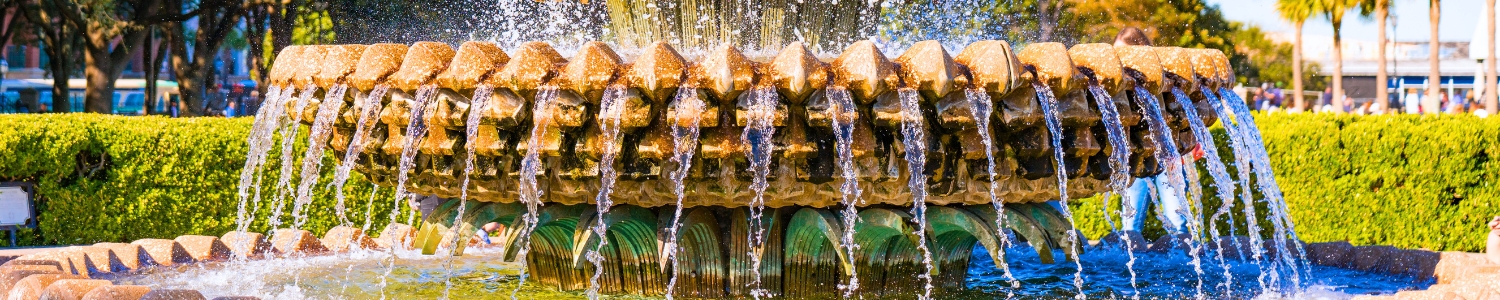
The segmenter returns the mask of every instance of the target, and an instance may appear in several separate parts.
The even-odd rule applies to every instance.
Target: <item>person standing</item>
[[[1404,106],[1405,110],[1405,113],[1412,114],[1418,114],[1422,113],[1421,108],[1421,100],[1422,94],[1417,92],[1417,88],[1409,88],[1404,96],[1405,100]]]

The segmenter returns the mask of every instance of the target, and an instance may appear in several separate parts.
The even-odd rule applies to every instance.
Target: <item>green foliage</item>
[[[1274,170],[1301,239],[1308,242],[1347,241],[1357,245],[1385,245],[1446,251],[1482,251],[1487,230],[1483,226],[1492,216],[1500,214],[1500,183],[1500,163],[1491,158],[1500,151],[1500,119],[1481,119],[1468,115],[1416,116],[1412,115],[1364,116],[1313,114],[1273,114],[1257,116]],[[1089,237],[1101,237],[1110,228],[1102,219],[1099,197],[1072,202],[1080,227]],[[1220,203],[1214,196],[1212,180],[1200,161],[1200,180],[1204,188],[1203,207],[1210,216]],[[1214,129],[1221,155],[1235,177],[1234,162],[1222,128]],[[1236,205],[1233,209],[1237,222],[1243,224],[1242,206]],[[1147,227],[1146,236],[1159,236],[1163,231]],[[1265,207],[1261,205],[1256,212],[1264,219]],[[1111,211],[1119,208],[1116,200],[1110,202]],[[1220,221],[1219,229],[1225,233],[1228,225]]]
[[[169,238],[186,234],[218,236],[235,229],[239,203],[236,189],[247,152],[246,140],[252,120],[248,118],[194,118],[128,117],[88,114],[0,115],[0,177],[0,181],[26,181],[35,183],[38,191],[38,228],[21,232],[20,245],[89,244],[99,242],[126,242],[143,238]],[[355,172],[345,189],[350,220],[354,226],[363,225],[367,209],[373,211],[371,232],[379,232],[387,222],[393,203],[390,189],[381,190],[370,204],[372,185]],[[322,175],[309,209],[310,219],[302,228],[319,234],[343,222],[333,214],[333,192],[327,188],[335,160],[325,155]],[[247,208],[256,214],[250,230],[264,233],[270,227],[265,223],[273,208],[274,188],[279,167],[277,150],[273,154],[263,172],[262,201],[252,201]],[[289,199],[281,218],[290,224],[292,206]],[[295,152],[300,159],[302,145]]]

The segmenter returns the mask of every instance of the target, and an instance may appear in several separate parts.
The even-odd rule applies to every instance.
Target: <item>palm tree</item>
[[[1387,57],[1386,48],[1387,42],[1386,29],[1386,22],[1389,17],[1389,10],[1393,0],[1363,0],[1360,2],[1361,14],[1365,16],[1369,16],[1373,15],[1377,23],[1378,30],[1377,43],[1378,46],[1377,53],[1379,63],[1377,69],[1377,83],[1378,85],[1376,99],[1377,103],[1384,105],[1389,102],[1388,86],[1389,82],[1386,61]]]
[[[1496,0],[1488,0],[1485,7],[1487,19],[1487,41],[1486,48],[1487,50],[1485,62],[1486,66],[1485,84],[1483,97],[1486,113],[1495,114],[1500,107],[1496,96],[1497,82],[1497,67],[1495,46],[1496,42],[1496,30],[1495,11]]]
[[[1293,65],[1293,92],[1294,106],[1293,111],[1299,111],[1306,108],[1306,104],[1303,93],[1304,88],[1302,71],[1303,67],[1302,52],[1302,31],[1304,23],[1311,17],[1314,12],[1315,0],[1278,0],[1276,7],[1282,18],[1294,24]]]
[[[1329,104],[1336,108],[1334,111],[1341,114],[1345,111],[1341,108],[1344,103],[1342,85],[1342,59],[1341,36],[1341,27],[1344,14],[1355,6],[1355,0],[1322,0],[1319,7],[1321,11],[1328,19],[1332,25],[1333,31],[1333,48],[1334,64],[1333,73],[1331,77],[1332,96]]]
[[[1440,44],[1439,34],[1440,8],[1440,0],[1430,0],[1430,29],[1429,56],[1430,72],[1427,80],[1428,88],[1426,92],[1426,96],[1422,104],[1423,110],[1427,113],[1436,113],[1440,111],[1441,82],[1439,58]]]

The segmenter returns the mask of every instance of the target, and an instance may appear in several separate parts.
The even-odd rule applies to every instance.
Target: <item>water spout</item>
[[[833,104],[833,111],[836,115],[831,118],[837,156],[837,162],[841,183],[839,188],[841,197],[840,203],[843,207],[841,214],[844,231],[840,241],[847,257],[854,257],[859,246],[855,240],[855,227],[859,216],[856,208],[860,201],[861,191],[859,185],[852,147],[855,123],[858,119],[855,103],[847,88],[841,87],[831,87],[826,90],[827,99]],[[845,298],[852,297],[859,288],[859,281],[857,269],[857,264],[850,263],[846,271],[849,275],[848,281],[841,286]]]
[[[376,85],[371,92],[361,97],[356,97],[354,109],[357,109],[358,119],[355,125],[355,130],[350,142],[346,148],[344,157],[335,169],[335,175],[331,184],[336,191],[335,195],[338,207],[344,207],[345,197],[343,189],[359,156],[363,152],[366,145],[366,141],[374,130],[380,113],[381,102],[389,88],[386,84]],[[341,214],[339,218],[347,224],[349,220]],[[368,212],[365,231],[368,231]]]
[[[597,300],[599,296],[600,279],[605,270],[603,263],[605,258],[601,251],[608,243],[607,233],[608,229],[607,216],[613,204],[610,196],[618,176],[615,166],[616,157],[618,153],[617,146],[620,142],[621,120],[623,116],[625,100],[622,96],[625,86],[612,86],[605,91],[600,104],[598,121],[601,134],[601,158],[598,166],[600,179],[600,187],[595,199],[596,205],[596,222],[593,226],[593,230],[598,236],[599,241],[586,255],[588,260],[593,263],[594,273],[590,279],[586,295],[591,299]]]
[[[527,260],[527,255],[531,248],[530,241],[531,234],[537,226],[542,195],[546,192],[538,186],[537,177],[542,168],[539,152],[541,151],[540,143],[543,136],[554,121],[551,117],[552,103],[557,97],[559,90],[554,86],[549,86],[538,90],[533,108],[532,117],[533,123],[527,145],[527,151],[524,155],[520,167],[520,182],[518,189],[520,196],[519,200],[527,206],[527,211],[522,217],[522,226],[515,243],[518,247],[516,258],[520,270],[526,270]],[[514,300],[525,283],[529,273],[522,272],[519,276],[516,288],[512,290],[511,297]]]
[[[988,187],[987,192],[991,205],[997,213],[995,223],[996,234],[1000,239],[1000,249],[1007,249],[1012,243],[1010,235],[1006,233],[1004,203],[997,195],[999,177],[996,172],[994,141],[991,138],[990,122],[993,114],[993,102],[990,96],[982,89],[969,89],[965,91],[967,98],[974,106],[972,113],[979,133],[979,137],[984,147],[986,162],[985,168],[988,176]],[[1020,283],[1011,272],[1008,260],[1005,257],[1005,251],[998,251],[999,266],[1008,282],[1011,289],[1006,292],[1010,295],[1015,290],[1020,288]]]
[[[1056,163],[1056,170],[1057,184],[1059,191],[1058,199],[1060,204],[1059,209],[1067,219],[1070,227],[1068,231],[1070,258],[1075,262],[1076,270],[1073,282],[1079,293],[1077,297],[1083,299],[1083,268],[1081,262],[1078,258],[1079,238],[1077,228],[1071,228],[1075,223],[1069,207],[1068,186],[1068,181],[1065,162],[1066,154],[1062,144],[1063,138],[1061,120],[1058,115],[1058,100],[1054,95],[1051,88],[1042,82],[1034,82],[1033,86],[1036,91],[1039,102],[1045,115],[1045,122],[1051,135],[1052,146]]]
[[[747,145],[752,177],[751,189],[755,192],[749,204],[750,216],[748,242],[750,249],[752,279],[751,284],[751,293],[754,298],[759,299],[764,296],[770,296],[768,291],[762,289],[761,274],[762,255],[765,245],[766,225],[762,223],[765,207],[764,191],[769,187],[768,179],[773,151],[773,139],[776,129],[773,125],[779,98],[774,89],[768,88],[756,88],[750,96],[752,102],[748,108],[748,122],[741,136],[742,143]]]
[[[344,103],[343,99],[348,85],[336,84],[325,94],[325,98],[318,104],[318,110],[310,129],[308,144],[303,156],[300,179],[296,192],[293,213],[295,219],[292,228],[297,229],[306,222],[308,217],[303,209],[312,202],[311,189],[317,182],[321,174],[320,167],[325,153],[323,151],[332,132],[334,123]],[[346,220],[341,204],[336,211],[341,220]]]
[[[932,277],[936,272],[926,237],[927,223],[926,215],[927,181],[925,173],[927,140],[925,134],[926,128],[925,119],[919,103],[920,97],[915,89],[907,88],[898,89],[901,108],[901,141],[905,149],[905,159],[907,163],[908,179],[908,184],[912,197],[912,206],[911,210],[913,221],[916,225],[914,232],[917,236],[918,247],[925,271],[917,275],[923,282],[923,292],[917,299],[930,299],[933,287]]]
[[[668,230],[668,239],[664,246],[673,271],[666,289],[666,298],[671,299],[678,280],[679,260],[678,254],[679,250],[678,244],[681,227],[681,219],[684,207],[683,202],[686,194],[684,181],[690,170],[694,155],[697,151],[701,117],[706,105],[697,95],[697,89],[691,85],[684,85],[678,89],[674,108],[678,111],[678,119],[671,122],[673,141],[673,150],[672,161],[677,165],[677,169],[670,174],[673,185],[673,190],[676,200],[671,226]]]

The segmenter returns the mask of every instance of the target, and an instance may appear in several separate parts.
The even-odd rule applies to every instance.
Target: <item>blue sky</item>
[[[1471,39],[1476,25],[1483,16],[1484,0],[1442,0],[1440,13],[1443,13],[1439,29],[1440,41],[1467,41]],[[1226,18],[1258,25],[1269,31],[1292,32],[1293,28],[1290,23],[1280,19],[1275,9],[1276,0],[1207,0],[1211,4],[1219,6]],[[1393,38],[1400,41],[1424,41],[1430,39],[1428,30],[1428,0],[1396,0],[1392,12],[1394,23]],[[1377,30],[1374,20],[1358,17],[1358,12],[1352,12],[1346,15],[1343,33],[1345,39],[1372,41],[1376,40]],[[1320,16],[1307,22],[1304,28],[1304,35],[1332,37],[1332,28],[1327,19]]]

